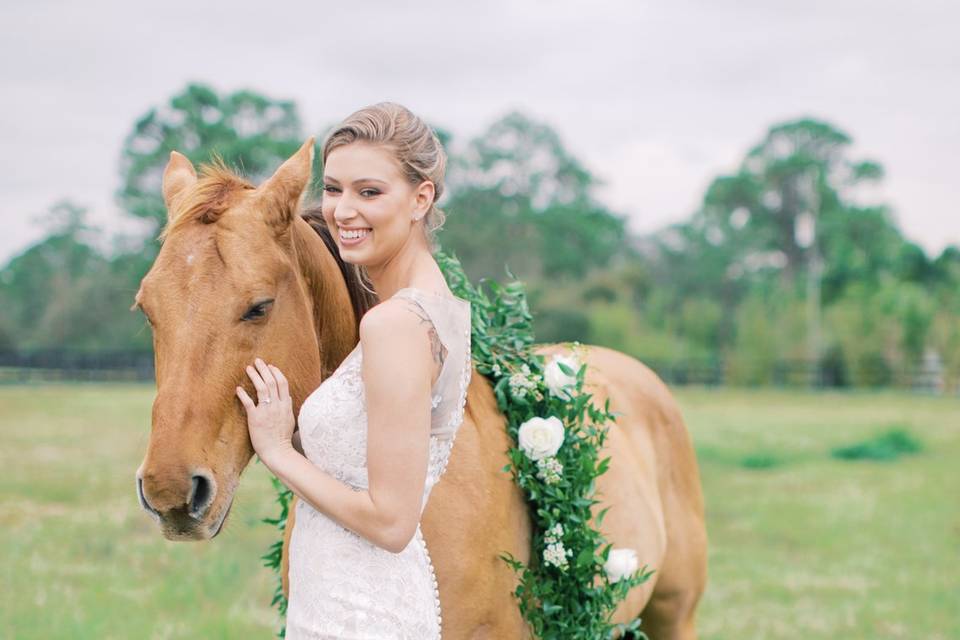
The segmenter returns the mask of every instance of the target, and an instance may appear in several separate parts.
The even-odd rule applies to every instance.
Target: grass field
[[[677,389],[677,394],[697,446],[706,496],[710,542],[710,582],[698,615],[702,639],[816,638],[849,639],[905,638],[930,640],[960,638],[960,401],[894,393],[836,394],[748,390]],[[270,638],[280,622],[270,603],[275,578],[258,560],[276,534],[259,519],[275,513],[272,488],[262,464],[249,467],[225,529],[213,544],[167,543],[137,504],[133,474],[144,456],[154,388],[146,385],[0,386],[0,525],[4,534],[0,607],[0,638]],[[894,427],[920,441],[923,450],[891,461],[843,460],[831,456],[832,448],[863,442]]]

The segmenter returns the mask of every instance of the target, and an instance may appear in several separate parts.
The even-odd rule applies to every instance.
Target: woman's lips
[[[339,238],[341,243],[345,246],[355,246],[360,244],[365,240],[372,234],[372,230],[367,230],[364,234],[359,237],[355,238],[346,238],[341,234]]]

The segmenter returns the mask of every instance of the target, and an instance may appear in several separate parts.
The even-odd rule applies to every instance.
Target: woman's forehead
[[[324,178],[341,182],[354,182],[369,178],[380,180],[402,179],[397,161],[391,150],[383,146],[360,143],[352,143],[337,148],[330,152],[324,165]]]

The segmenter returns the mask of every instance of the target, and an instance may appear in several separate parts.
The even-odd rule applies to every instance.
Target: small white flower
[[[496,376],[500,376],[501,372],[501,367],[500,369],[499,363],[495,363],[492,368],[492,373]]]
[[[604,565],[604,569],[611,582],[617,582],[623,578],[628,577],[637,570],[638,563],[635,550],[631,548],[611,548],[607,560]]]
[[[564,531],[561,523],[556,523],[555,525],[546,531],[544,536],[545,540],[548,544],[553,543],[560,542]]]
[[[561,542],[555,542],[547,545],[543,554],[544,562],[548,564],[552,564],[564,570],[568,565],[567,556],[571,554],[564,546]]]
[[[536,476],[547,484],[557,484],[560,480],[563,469],[563,465],[558,461],[556,457],[551,456],[537,460],[538,471]]]
[[[534,460],[538,460],[555,455],[564,440],[564,427],[562,421],[557,416],[551,416],[547,418],[533,417],[521,424],[518,433],[518,443],[520,447],[528,457]]]
[[[511,375],[511,376],[508,382],[511,393],[516,399],[521,400],[526,397],[527,393],[536,389],[536,382],[530,379],[523,374],[518,372]]]
[[[580,364],[577,359],[571,356],[564,356],[560,354],[554,354],[551,360],[546,366],[544,370],[544,381],[551,395],[562,399],[566,399],[570,397],[571,387],[576,386],[576,375],[568,375],[559,367],[559,363],[566,365],[575,373],[579,370]]]

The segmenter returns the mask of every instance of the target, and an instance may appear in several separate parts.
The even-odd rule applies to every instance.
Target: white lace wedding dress
[[[298,499],[289,553],[289,597],[286,624],[286,639],[439,640],[441,628],[440,596],[428,549],[418,524],[415,537],[402,552],[396,554],[377,546],[316,510],[308,503]],[[358,491],[369,487],[366,463],[367,420],[361,369],[362,350],[359,343],[334,372],[302,403],[298,419],[304,453],[311,462]],[[421,506],[421,515],[432,489],[445,470],[457,430],[462,423],[468,383],[472,373],[470,327],[470,302],[406,286],[393,295],[411,298],[431,320],[446,351],[441,373],[433,387],[428,469]]]

